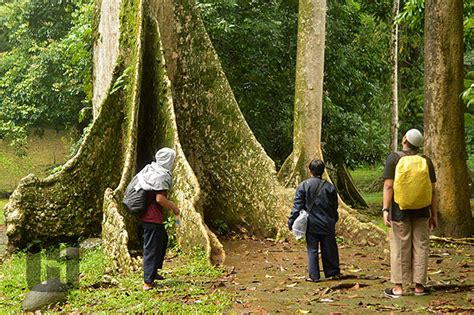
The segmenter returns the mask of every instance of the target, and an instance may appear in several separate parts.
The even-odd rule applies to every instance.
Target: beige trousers
[[[418,218],[414,219],[407,219],[403,221],[391,221],[392,226],[390,230],[391,275],[391,282],[398,284],[411,283],[426,284],[427,276],[427,268],[429,252],[429,229],[428,218]]]

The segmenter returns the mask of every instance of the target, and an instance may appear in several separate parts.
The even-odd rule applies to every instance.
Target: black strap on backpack
[[[318,186],[313,197],[312,196],[312,201],[311,205],[307,211],[308,213],[311,212],[312,209],[316,201],[316,199],[319,195],[324,185],[327,181],[323,179],[321,179],[321,181]]]

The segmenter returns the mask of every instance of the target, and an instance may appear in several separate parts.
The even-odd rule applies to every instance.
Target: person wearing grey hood
[[[154,281],[165,279],[157,271],[163,267],[163,262],[165,257],[168,241],[168,236],[163,223],[163,208],[171,209],[176,217],[181,212],[177,205],[167,198],[168,193],[172,185],[172,175],[171,173],[176,155],[175,151],[169,148],[162,148],[155,154],[155,161],[147,165],[137,174],[138,182],[137,187],[148,191],[147,196],[147,208],[143,215],[138,218],[143,229],[144,245],[143,250],[144,290],[151,290],[154,286]]]

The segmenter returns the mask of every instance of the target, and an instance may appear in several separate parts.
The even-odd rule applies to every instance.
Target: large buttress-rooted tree
[[[425,148],[426,154],[432,158],[437,174],[436,190],[438,203],[439,221],[438,234],[449,236],[466,236],[473,233],[474,227],[469,200],[468,177],[466,161],[463,109],[463,104],[460,98],[463,88],[463,0],[445,0],[441,1],[427,0],[425,7],[425,110],[424,114],[425,136],[426,141]]]
[[[131,254],[139,247],[136,229],[136,219],[128,215],[120,203],[126,185],[137,170],[152,159],[156,150],[163,146],[173,147],[178,153],[173,173],[175,182],[171,197],[182,209],[182,223],[177,233],[180,246],[186,251],[193,252],[198,248],[206,252],[211,262],[221,263],[225,254],[219,240],[208,227],[213,220],[223,220],[232,230],[268,237],[280,238],[288,235],[286,220],[291,204],[293,189],[286,189],[278,182],[274,164],[254,137],[239,109],[193,0],[103,0],[98,5],[98,31],[94,54],[95,72],[96,118],[77,155],[64,166],[62,171],[44,180],[31,176],[22,181],[10,200],[6,213],[9,242],[11,247],[23,246],[35,239],[54,242],[69,237],[73,239],[101,231],[104,241],[104,251],[112,257],[116,268],[126,271],[140,267],[140,260]],[[360,223],[353,215],[347,215],[340,225],[346,236],[363,241],[375,243],[381,240],[380,230],[370,223]],[[113,18],[108,12],[121,12]],[[106,38],[111,33],[114,39]]]

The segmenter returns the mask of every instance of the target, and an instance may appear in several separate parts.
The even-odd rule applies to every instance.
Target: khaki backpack
[[[406,155],[402,152],[396,152],[400,157],[395,169],[395,175],[393,187],[394,191],[394,200],[399,206],[400,210],[406,210],[410,209],[414,210],[423,208],[431,205],[432,199],[432,185],[429,172],[428,162],[426,158],[417,154],[413,155]]]

